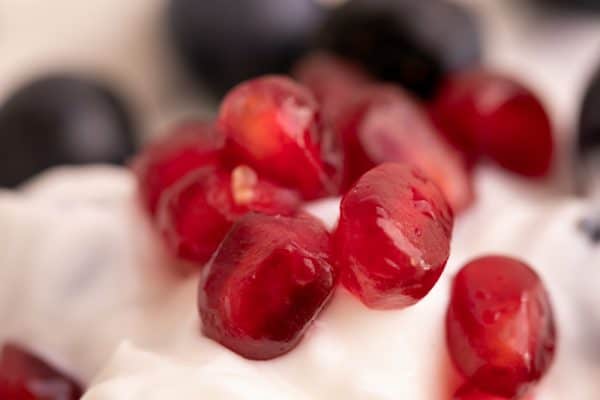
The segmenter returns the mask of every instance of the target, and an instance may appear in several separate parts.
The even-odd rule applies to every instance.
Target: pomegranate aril
[[[457,391],[454,395],[453,400],[510,400],[509,398],[505,397],[498,396],[480,391],[480,390],[473,386],[466,384]]]
[[[242,356],[251,359],[269,359],[282,355],[296,346],[333,293],[335,282],[335,272],[329,259],[330,236],[320,221],[306,214],[293,217],[269,216],[251,213],[241,218],[233,227],[205,269],[201,280],[198,303],[205,335],[222,344]]]
[[[433,112],[437,121],[443,126],[443,130],[454,144],[464,149],[469,158],[475,159],[483,155],[492,159],[506,169],[528,177],[545,177],[550,171],[553,159],[554,147],[550,120],[542,104],[532,92],[519,83],[507,77],[484,71],[474,71],[451,76],[442,88],[433,106]]]
[[[546,291],[538,275],[526,264],[518,260],[501,256],[488,256],[474,260],[463,267],[454,279],[446,322],[446,330],[449,352],[457,368],[471,384],[483,391],[512,399],[526,393],[530,387],[541,379],[548,369],[554,356],[556,337],[552,308]]]
[[[321,111],[325,122],[331,123],[339,118],[346,108],[356,101],[356,93],[364,86],[371,82],[370,76],[357,65],[326,52],[315,52],[302,59],[296,66],[294,70],[294,76],[303,84],[312,91],[321,106]]]
[[[4,380],[0,379],[0,399],[5,400],[38,400],[34,395],[21,385],[16,385],[9,382],[5,382]]]
[[[297,190],[308,200],[332,194],[337,191],[341,156],[335,142],[334,135],[321,127],[319,108],[317,101],[308,89],[288,78],[276,76],[267,76],[240,84],[227,95],[221,106],[219,117],[219,126],[225,135],[227,159],[235,165],[244,163],[256,170],[259,174],[280,184]]]
[[[363,91],[362,98],[356,105],[347,111],[345,116],[339,119],[336,128],[345,149],[345,168],[342,188],[346,189],[364,173],[374,166],[386,162],[401,162],[414,165],[438,185],[456,212],[463,210],[471,203],[473,195],[470,177],[465,164],[460,154],[441,138],[428,116],[418,103],[401,89],[391,86],[373,85]]]
[[[230,171],[214,167],[205,167],[191,173],[166,192],[162,199],[158,215],[158,226],[172,253],[182,259],[196,263],[202,264],[210,258],[234,222],[249,211],[254,211],[272,215],[278,214],[287,215],[293,214],[301,205],[301,199],[297,193],[288,189],[281,188],[259,178],[253,170],[246,166],[239,166]]]
[[[356,295],[368,307],[382,309],[398,308],[414,304],[428,293],[437,281],[443,270],[449,255],[451,233],[453,222],[452,212],[443,195],[435,185],[415,169],[401,164],[385,163],[364,174],[342,199],[340,219],[334,238],[336,259],[339,265],[341,281],[349,291]]]
[[[52,367],[44,361],[20,347],[13,344],[7,344],[3,346],[0,361],[0,399],[5,400],[79,400],[83,393],[81,387],[70,377]]]
[[[207,165],[215,165],[219,162],[220,152],[223,140],[221,135],[217,134],[213,123],[205,122],[188,122],[178,126],[167,136],[151,144],[137,156],[133,163],[133,169],[137,177],[139,188],[144,204],[153,216],[157,211],[161,195],[171,186],[190,172]]]

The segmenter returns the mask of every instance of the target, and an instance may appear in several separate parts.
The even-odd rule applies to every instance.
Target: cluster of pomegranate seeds
[[[249,359],[271,359],[287,352],[297,345],[307,329],[332,295],[336,278],[329,254],[330,238],[322,223],[313,217],[303,214],[294,217],[270,216],[251,213],[240,219],[233,227],[204,271],[200,286],[198,304],[205,334],[239,354]]]
[[[369,85],[360,94],[360,100],[347,110],[344,116],[337,120],[336,129],[344,146],[346,156],[342,188],[346,189],[364,173],[375,166],[385,162],[401,162],[416,166],[440,188],[456,212],[463,210],[471,203],[473,197],[470,177],[465,164],[460,154],[442,139],[422,107],[413,98],[400,88],[387,85]]]
[[[282,76],[265,76],[238,85],[223,100],[217,122],[185,124],[172,135],[149,147],[134,163],[142,196],[169,248],[178,257],[203,267],[198,302],[204,334],[248,359],[271,359],[294,349],[331,296],[339,276],[344,286],[367,306],[378,310],[406,307],[422,299],[437,282],[448,260],[454,213],[467,207],[472,200],[471,178],[462,155],[442,138],[430,117],[415,99],[398,87],[376,84],[357,67],[321,52],[306,59],[297,67],[297,75],[309,88]],[[473,263],[500,267],[479,274],[480,267],[467,266],[457,278],[448,315],[448,341],[455,363],[474,389],[464,389],[455,395],[461,400],[494,399],[476,390],[510,398],[523,392],[544,373],[553,355],[554,329],[548,300],[537,276],[520,263],[493,258]],[[549,125],[540,104],[521,87],[485,76],[455,87],[451,80],[433,108],[436,121],[467,154],[482,152],[515,171],[526,164],[516,161],[527,147],[529,163],[522,171],[535,176],[538,157],[532,138],[548,138],[550,155],[552,148]],[[320,221],[299,211],[303,201],[340,193],[344,193],[340,208],[340,219],[332,239]],[[525,126],[536,132],[524,140],[520,135]]]
[[[554,356],[556,336],[553,315],[549,297],[538,275],[525,263],[511,258],[499,256],[489,256],[477,259],[467,264],[456,276],[453,284],[446,322],[447,341],[450,354],[457,368],[472,385],[484,392],[511,399],[523,395],[546,373]]]
[[[213,166],[208,166],[191,173],[169,189],[163,198],[158,217],[158,227],[172,251],[182,259],[202,264],[210,258],[234,222],[249,211],[254,211],[272,215],[280,214],[285,215],[293,214],[301,205],[301,200],[297,192],[279,187],[261,179],[251,168],[241,165],[231,171]]]
[[[541,103],[532,92],[517,82],[501,75],[483,71],[476,71],[457,74],[449,77],[441,89],[439,95],[433,105],[433,114],[443,131],[456,146],[463,150],[469,159],[477,159],[482,156],[489,157],[506,169],[528,177],[544,177],[551,171],[554,149],[550,119]]]
[[[385,163],[364,174],[342,199],[339,224],[334,237],[335,254],[340,270],[340,278],[345,287],[371,308],[386,309],[402,307],[413,304],[426,295],[438,280],[448,259],[453,222],[452,212],[443,195],[435,185],[414,168],[394,163]]]
[[[171,186],[190,172],[198,168],[209,165],[214,165],[218,162],[222,140],[214,128],[214,124],[207,122],[187,122],[176,127],[169,135],[147,147],[133,162],[133,168],[138,180],[139,188],[145,205],[152,214],[156,214],[161,195]]]
[[[244,163],[256,170],[259,174],[284,186],[296,189],[308,200],[337,193],[338,187],[340,154],[335,142],[333,134],[322,128],[319,105],[313,95],[308,89],[288,78],[277,76],[267,76],[240,84],[228,94],[221,105],[219,116],[219,126],[225,136],[227,157],[237,163]]]
[[[80,386],[71,378],[62,373],[27,351],[13,344],[7,344],[3,346],[0,361],[0,399],[7,400],[77,400],[81,398],[83,392]]]

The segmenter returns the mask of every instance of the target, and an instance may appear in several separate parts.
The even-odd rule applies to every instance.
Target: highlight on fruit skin
[[[446,334],[448,350],[456,368],[470,384],[482,391],[502,397],[513,398],[524,395],[546,374],[552,363],[556,349],[557,337],[551,302],[543,283],[535,271],[526,263],[510,257],[493,255],[478,258],[466,264],[454,278],[446,319]]]

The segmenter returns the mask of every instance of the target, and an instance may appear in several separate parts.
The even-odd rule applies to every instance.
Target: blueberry
[[[597,0],[538,0],[538,3],[541,3],[543,5],[557,6],[561,8],[578,10],[600,10],[600,2]]]
[[[19,89],[0,107],[0,186],[15,186],[37,173],[49,167],[65,164],[108,163],[122,163],[134,151],[134,131],[132,121],[122,100],[108,88],[98,83],[70,76],[48,76],[34,81]]]
[[[236,84],[244,80],[268,73],[286,73],[292,65],[307,49],[324,16],[325,9],[313,0],[171,0],[168,10],[169,25],[174,45],[182,60],[194,77],[198,78],[205,88],[209,89],[219,97]]]
[[[578,141],[578,149],[582,154],[587,155],[588,153],[600,151],[600,66],[592,78],[585,94],[581,109],[579,118]]]
[[[579,229],[583,234],[589,238],[592,243],[596,244],[600,243],[600,218],[596,215],[592,216],[589,216],[580,220],[578,224]]]
[[[418,1],[398,0],[351,0],[330,15],[319,35],[319,45],[362,64],[372,73],[380,79],[397,82],[425,98],[432,96],[444,74],[450,71],[466,68],[478,64],[481,56],[481,41],[476,19],[464,8],[455,4],[439,0]]]

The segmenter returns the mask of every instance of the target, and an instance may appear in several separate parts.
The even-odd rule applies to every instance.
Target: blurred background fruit
[[[589,194],[596,193],[597,197],[600,193],[600,181],[598,172],[600,165],[600,63],[594,75],[592,75],[586,88],[581,104],[579,115],[578,126],[576,134],[576,148],[574,157],[577,175],[577,188],[580,194]],[[582,221],[582,227],[596,242],[600,237],[600,219],[597,214],[587,218]]]
[[[481,56],[481,40],[476,19],[468,10],[454,3],[444,1],[368,0],[351,0],[331,13],[319,35],[318,45],[365,66],[367,70],[380,79],[399,83],[422,97],[430,97],[435,91],[443,76],[446,72],[478,64]]]
[[[581,153],[586,154],[592,152],[598,152],[600,149],[600,65],[590,81],[589,85],[586,90],[585,96],[583,100],[582,105],[579,122],[578,141],[578,149]]]
[[[547,5],[558,6],[566,9],[575,10],[596,10],[600,11],[600,3],[596,0],[537,0],[542,4]]]
[[[190,73],[215,95],[219,97],[236,84],[240,82],[263,74],[287,72],[295,60],[306,51],[311,38],[322,22],[326,9],[313,0],[171,0],[168,9],[168,22],[172,40],[179,55]]]
[[[22,87],[12,94],[0,108],[0,186],[14,186],[44,169],[57,165],[70,164],[103,163],[123,163],[135,150],[135,130],[133,122],[126,105],[116,92],[100,83],[68,75],[55,75],[38,79]]]

